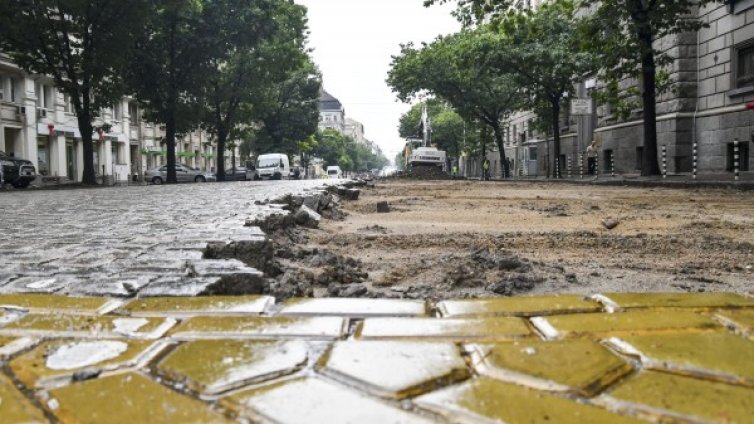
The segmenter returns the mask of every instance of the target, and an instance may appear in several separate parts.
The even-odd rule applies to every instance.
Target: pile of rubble
[[[446,173],[440,168],[436,166],[415,166],[411,168],[401,172],[390,178],[403,179],[434,180],[450,180],[455,178]]]

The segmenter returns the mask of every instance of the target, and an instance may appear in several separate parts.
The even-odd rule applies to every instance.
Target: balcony
[[[23,123],[23,114],[20,112],[25,112],[25,108],[9,103],[2,103],[0,106],[0,119],[7,122]]]

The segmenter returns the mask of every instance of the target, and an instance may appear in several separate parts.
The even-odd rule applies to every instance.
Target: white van
[[[343,178],[343,172],[339,166],[328,166],[327,168],[327,172],[328,178],[333,179],[338,179]]]
[[[278,179],[289,178],[291,170],[288,157],[287,155],[278,153],[260,155],[257,159],[256,171],[254,179]]]

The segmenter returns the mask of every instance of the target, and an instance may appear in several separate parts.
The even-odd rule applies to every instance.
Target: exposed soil
[[[283,279],[277,278],[277,297],[303,296],[384,297],[438,299],[523,294],[563,293],[705,291],[753,292],[754,286],[754,194],[723,190],[608,187],[527,182],[430,181],[380,181],[375,188],[362,189],[359,201],[340,201],[338,209],[347,213],[339,220],[321,220],[318,229],[291,231],[275,238]],[[377,213],[377,203],[387,201],[389,213]]]

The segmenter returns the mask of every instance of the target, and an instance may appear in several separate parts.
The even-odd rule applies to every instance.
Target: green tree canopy
[[[204,85],[212,55],[217,53],[210,48],[209,39],[203,36],[209,31],[204,25],[202,14],[204,10],[204,2],[200,0],[183,1],[177,0],[154,0],[153,9],[149,9],[148,18],[145,24],[139,28],[140,32],[136,42],[137,47],[134,61],[129,70],[129,84],[140,104],[144,107],[145,117],[148,121],[166,124],[167,183],[177,183],[175,168],[176,157],[175,150],[176,133],[185,133],[199,125],[201,118],[201,108],[197,100],[201,93],[200,88]]]
[[[568,0],[557,0],[542,4],[539,8],[506,14],[500,22],[486,27],[480,27],[477,31],[488,33],[481,41],[489,44],[485,48],[495,52],[494,59],[500,72],[513,72],[520,83],[527,91],[527,107],[536,112],[541,122],[550,122],[553,135],[553,161],[559,161],[560,153],[560,119],[563,100],[574,93],[574,83],[585,75],[596,71],[595,61],[590,53],[581,49],[582,39],[577,28],[579,23],[575,15],[575,6]],[[564,163],[558,167],[554,164],[553,169],[563,169]]]
[[[204,26],[207,30],[204,41],[213,53],[202,84],[203,126],[216,137],[218,145],[217,172],[218,180],[224,180],[224,148],[229,139],[235,139],[258,119],[271,116],[276,111],[290,112],[283,119],[292,118],[290,106],[300,85],[288,82],[293,74],[306,65],[307,58],[304,50],[306,23],[304,7],[284,0],[205,0],[203,16]],[[270,86],[277,89],[277,96],[269,96]],[[311,112],[301,117],[311,122]],[[319,87],[316,81],[312,84],[316,93]],[[281,144],[286,134],[276,140]],[[309,132],[304,137],[314,131],[310,123]],[[279,132],[292,127],[282,126]],[[304,72],[304,80],[309,76]],[[305,112],[300,109],[295,112]]]
[[[258,153],[282,152],[290,154],[309,152],[307,143],[317,130],[317,126],[319,119],[319,94],[321,86],[321,77],[315,66],[308,57],[302,56],[297,68],[291,70],[286,79],[277,83],[267,85],[260,90],[261,94],[258,98],[257,117],[259,124],[255,131],[255,147]]]
[[[431,44],[425,44],[419,50],[411,44],[402,46],[401,53],[393,58],[387,81],[400,100],[408,102],[418,95],[427,92],[449,103],[462,116],[468,120],[476,120],[489,127],[492,132],[499,151],[500,161],[507,176],[509,171],[505,155],[503,135],[503,121],[520,108],[525,99],[521,88],[513,74],[501,72],[499,68],[492,65],[495,52],[489,50],[481,37],[485,34],[467,30],[451,36],[440,37]]]

